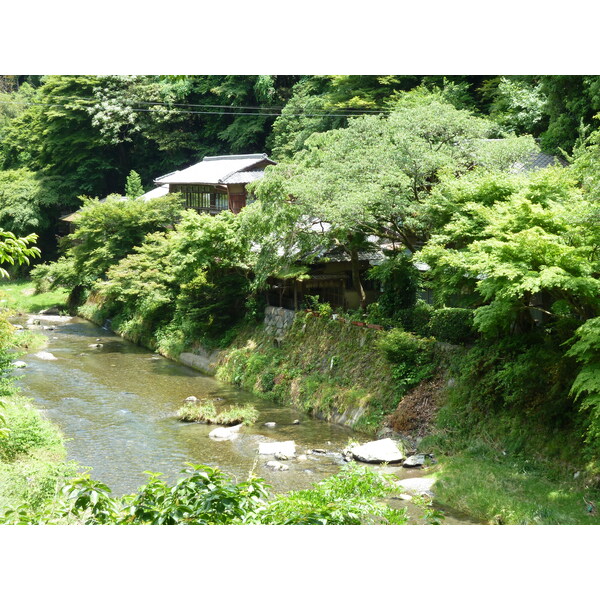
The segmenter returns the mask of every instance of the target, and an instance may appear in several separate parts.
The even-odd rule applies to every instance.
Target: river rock
[[[199,401],[199,399],[195,396],[191,395],[193,396],[187,396],[189,397],[185,398],[184,403],[195,403]]]
[[[93,344],[89,344],[89,346],[87,347],[94,348],[102,348],[103,346],[103,344],[99,343],[95,343]]]
[[[412,496],[408,494],[400,494],[397,498],[404,501],[408,501],[412,500]]]
[[[298,461],[303,462],[308,460],[306,454],[302,454],[297,457],[297,459]]]
[[[351,454],[353,458],[362,462],[373,463],[397,463],[403,461],[405,457],[404,453],[400,450],[396,442],[389,438],[385,438],[349,448]]]
[[[13,326],[15,330],[19,330],[19,331],[24,329],[24,327],[23,326],[19,324],[17,324],[13,325]]]
[[[295,420],[294,420],[292,424],[295,425],[300,425],[300,421],[301,420],[297,419]]]
[[[289,466],[279,462],[275,460],[271,460],[273,461],[268,461],[266,464],[267,467],[275,471],[284,471],[289,470]]]
[[[15,361],[11,364],[16,368],[26,368],[28,364],[23,361]]]
[[[267,455],[279,453],[283,454],[289,457],[293,457],[296,453],[295,442],[293,441],[287,441],[283,442],[263,442],[259,443],[259,449],[258,451],[260,455]]]
[[[230,440],[236,438],[242,425],[240,424],[235,426],[229,427],[220,427],[213,430],[209,433],[209,438],[217,440]]]
[[[414,454],[416,455],[409,456],[404,462],[402,466],[408,468],[424,466],[426,458],[424,454]]]
[[[274,422],[265,422],[264,425],[265,427],[272,428],[276,427],[276,423]]]
[[[290,458],[291,457],[286,454],[281,452],[277,452],[274,454],[274,458],[277,460],[289,460]]]
[[[415,478],[409,478],[400,480],[398,484],[404,491],[415,494],[426,495],[433,496],[432,487],[435,483],[435,479],[427,477],[419,477]]]
[[[72,320],[72,317],[68,315],[51,315],[39,314],[31,317],[27,322],[29,325],[31,321],[34,324],[40,324],[41,321],[59,323],[64,323]]]
[[[60,315],[60,311],[58,307],[54,306],[40,311],[39,312],[38,314],[43,315],[51,315],[55,316]]]
[[[34,356],[42,360],[57,360],[57,357],[51,353],[46,351],[40,351],[36,353],[35,352]]]

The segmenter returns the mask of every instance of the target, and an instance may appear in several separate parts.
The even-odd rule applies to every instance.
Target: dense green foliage
[[[279,525],[307,524],[354,525],[375,523],[382,524],[403,524],[407,522],[406,511],[388,508],[382,500],[397,490],[390,477],[358,466],[347,466],[339,474],[317,484],[312,489],[269,497],[267,485],[260,479],[251,475],[247,481],[237,482],[217,469],[202,465],[190,465],[174,485],[170,485],[160,478],[161,473],[148,473],[149,481],[135,493],[119,497],[111,496],[111,489],[86,475],[72,480],[48,503],[33,507],[25,504],[5,512],[0,522],[21,524],[44,523],[68,524],[175,525],[274,524]]]
[[[591,486],[599,464],[600,418],[600,212],[599,128],[600,78],[596,76],[346,76],[49,77],[5,86],[2,95],[25,104],[3,105],[0,121],[0,225],[21,234],[50,232],[58,212],[86,193],[98,196],[117,191],[137,197],[153,177],[211,154],[269,150],[280,162],[250,189],[257,199],[238,216],[224,213],[215,218],[183,212],[176,198],[150,202],[87,201],[58,262],[35,268],[38,289],[67,284],[81,313],[99,320],[111,319],[116,330],[172,356],[199,343],[210,347],[231,345],[220,376],[271,398],[286,401],[326,418],[362,404],[366,409],[357,427],[374,432],[407,390],[433,375],[437,366],[436,341],[460,347],[446,362],[453,380],[437,422],[436,450],[466,455],[475,447],[503,447],[517,466],[528,453],[558,460],[566,470],[585,470]],[[377,334],[378,356],[367,364],[378,369],[371,374],[354,363],[366,333],[329,319],[334,310],[316,296],[311,302],[322,316],[317,326],[312,315],[298,320],[279,348],[264,333],[239,333],[242,322],[260,318],[261,295],[270,277],[302,281],[315,261],[324,266],[332,256],[344,256],[351,265],[352,289],[357,292],[361,307],[350,319],[391,328]],[[539,148],[557,153],[564,149],[569,164],[533,172],[521,168]],[[318,328],[323,347],[302,351],[294,347],[309,330]],[[383,259],[366,274],[359,258],[383,247]],[[369,307],[364,283],[370,279],[381,292]],[[348,327],[348,345],[338,339],[341,327]]]
[[[432,336],[440,341],[454,344],[467,343],[474,340],[476,333],[473,326],[473,310],[465,308],[448,307],[435,310],[429,324],[429,330]]]
[[[598,76],[400,76],[396,75],[288,76],[122,76],[2,76],[0,93],[0,167],[3,171],[28,169],[48,191],[44,200],[27,219],[49,230],[35,229],[51,250],[53,240],[50,229],[56,226],[58,215],[78,207],[80,195],[104,197],[112,193],[123,193],[127,177],[132,169],[139,173],[144,187],[159,175],[184,167],[208,155],[268,151],[278,160],[287,160],[303,149],[312,134],[346,127],[353,117],[373,111],[389,112],[407,90],[433,91],[457,109],[473,111],[477,115],[490,118],[489,136],[497,138],[511,133],[541,136],[545,149],[571,151],[578,140],[580,123],[588,128],[588,133],[598,127],[593,117],[600,107]],[[9,207],[5,222],[0,200],[0,227],[14,231],[9,222],[13,217]]]

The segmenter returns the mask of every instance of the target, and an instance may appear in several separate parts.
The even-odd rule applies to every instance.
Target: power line
[[[211,108],[238,109],[251,110],[283,110],[286,106],[277,105],[261,106],[239,105],[233,106],[229,105],[207,104],[183,103],[152,101],[134,100],[133,103],[135,104],[158,105],[171,107],[172,106],[190,107]],[[356,111],[361,114],[366,113],[374,113],[378,114],[382,112],[390,112],[395,109],[383,107],[378,109],[346,107],[338,110],[349,111]],[[99,100],[85,99],[78,96],[56,95],[55,98],[78,100],[81,102],[97,102]]]
[[[176,114],[228,115],[237,116],[269,116],[276,117],[280,116],[299,117],[350,117],[387,114],[393,109],[372,110],[368,108],[361,112],[338,112],[327,110],[312,113],[302,112],[289,113],[275,112],[243,112],[247,110],[265,111],[274,109],[270,107],[236,107],[221,105],[179,104],[137,101],[133,104],[142,104],[154,106],[163,106],[168,108],[189,106],[194,107],[221,108],[227,110],[213,111],[184,110],[177,108]],[[79,99],[79,106],[74,106],[67,103],[49,103],[25,101],[0,101],[0,104],[8,105],[39,106],[50,108],[85,108],[84,104],[91,108],[101,102],[83,99]],[[131,105],[123,104],[133,112],[157,112],[151,108],[142,108]]]

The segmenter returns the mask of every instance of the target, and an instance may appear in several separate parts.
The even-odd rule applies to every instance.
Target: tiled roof
[[[257,180],[263,177],[265,171],[259,170],[261,171],[248,171],[236,172],[222,180],[222,183],[227,184],[243,184],[252,182]]]
[[[562,166],[564,167],[568,165],[567,161],[561,157],[541,152],[534,152],[526,159],[514,164],[511,170],[515,172],[530,172],[539,170],[551,166]]]
[[[246,155],[238,155],[206,157],[200,162],[185,169],[160,177],[154,181],[158,184],[199,184],[216,185],[224,182],[229,178],[240,171],[250,170],[254,166],[262,162],[266,161],[271,164],[276,164],[265,154],[250,154]]]

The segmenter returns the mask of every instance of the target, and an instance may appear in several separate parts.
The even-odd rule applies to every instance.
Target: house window
[[[202,212],[209,212],[214,213],[228,209],[228,198],[227,193],[218,191],[213,186],[189,185],[175,185],[173,191],[180,193],[185,202],[186,208],[190,208]]]

